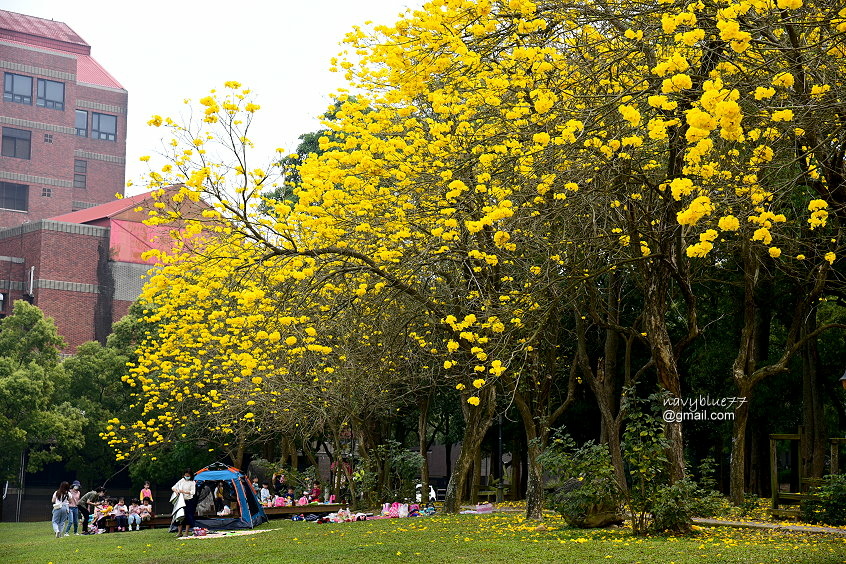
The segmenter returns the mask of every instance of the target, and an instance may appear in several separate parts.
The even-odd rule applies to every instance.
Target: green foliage
[[[717,483],[715,478],[716,468],[716,463],[712,457],[707,457],[702,459],[699,465],[699,484],[703,489],[710,490],[717,490]]]
[[[752,493],[749,493],[744,495],[744,501],[740,505],[740,517],[743,518],[747,517],[754,513],[759,507],[762,499],[756,494]]]
[[[85,448],[74,452],[68,459],[67,468],[74,470],[82,481],[89,484],[101,483],[104,478],[116,472],[119,468],[115,461],[113,451],[101,437],[110,432],[110,420],[116,417],[122,418],[137,410],[131,407],[130,395],[131,387],[121,380],[128,372],[127,364],[137,361],[135,347],[154,327],[140,320],[144,306],[136,302],[125,317],[113,325],[113,332],[108,338],[105,346],[95,341],[87,342],[78,347],[75,355],[66,359],[62,365],[67,380],[60,393],[61,400],[70,402],[85,413],[87,423],[83,430]],[[150,465],[143,465],[145,473]],[[175,472],[182,473],[182,467]],[[167,467],[168,473],[174,468]],[[169,473],[166,482],[172,477]],[[139,481],[147,478],[143,475]]]
[[[837,474],[825,476],[823,485],[813,489],[812,493],[816,494],[817,498],[805,501],[802,505],[802,517],[804,521],[812,523],[823,523],[834,526],[846,525],[846,474]]]
[[[60,348],[64,343],[50,318],[45,318],[38,308],[24,301],[15,302],[12,315],[0,321],[0,435],[3,439],[0,451],[0,479],[13,479],[17,474],[21,453],[27,451],[27,472],[39,471],[47,463],[61,460],[70,453],[81,449],[85,442],[82,431],[87,422],[84,412],[63,398],[61,391],[67,384],[66,375],[58,364]]]
[[[690,533],[694,516],[709,516],[714,514],[719,510],[721,497],[717,492],[710,492],[701,488],[692,480],[687,478],[668,485],[662,485],[656,490],[651,506],[652,519],[649,525],[649,530],[656,532]]]
[[[623,455],[629,470],[631,484],[628,494],[627,503],[632,516],[632,526],[635,534],[643,534],[648,531],[651,511],[656,502],[659,490],[668,481],[668,464],[667,451],[669,443],[664,434],[664,425],[659,413],[663,405],[664,393],[654,393],[646,399],[638,398],[630,387],[624,392],[623,407],[626,411],[627,422],[623,435]]]
[[[213,461],[208,453],[208,449],[193,442],[174,442],[170,448],[158,451],[155,457],[141,458],[134,461],[129,468],[130,476],[134,484],[142,484],[146,479],[154,483],[169,486],[176,482],[181,476],[186,467],[196,471],[206,466]]]
[[[593,440],[577,448],[572,438],[567,435],[556,434],[546,449],[538,458],[546,472],[556,477],[557,481],[547,501],[565,520],[571,526],[581,527],[604,526],[607,520],[616,521],[621,514],[621,506],[624,498],[616,481],[607,445],[594,444]]]
[[[375,493],[379,501],[394,501],[414,498],[417,480],[422,468],[423,458],[418,452],[410,451],[397,441],[393,440],[389,440],[376,447],[372,457],[367,462],[368,466],[367,470],[379,477]]]
[[[14,301],[13,314],[0,321],[0,356],[10,359],[20,367],[34,363],[43,367],[52,367],[59,363],[59,350],[66,345],[64,341],[58,334],[53,319],[45,317],[39,308],[22,300]]]

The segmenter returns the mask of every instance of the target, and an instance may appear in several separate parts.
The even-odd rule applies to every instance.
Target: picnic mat
[[[263,529],[261,530],[235,531],[224,531],[210,532],[206,535],[202,536],[195,536],[181,537],[181,539],[188,540],[217,538],[238,536],[247,535],[253,535],[279,529]]]

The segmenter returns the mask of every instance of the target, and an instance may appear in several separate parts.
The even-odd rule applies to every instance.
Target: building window
[[[38,79],[37,84],[37,99],[36,104],[43,107],[60,110],[64,110],[64,93],[65,87],[64,83],[45,79]]]
[[[44,142],[52,144],[53,140],[53,135],[48,133],[45,133],[44,136]]]
[[[87,161],[78,159],[74,159],[74,188],[83,188],[83,189],[87,187]]]
[[[32,79],[31,77],[10,73],[5,73],[4,82],[4,101],[21,103],[32,105]]]
[[[117,128],[117,117],[113,115],[103,114],[92,112],[91,137],[95,139],[114,141],[116,140]]]
[[[79,136],[87,137],[88,133],[88,112],[83,110],[76,110],[75,123],[76,135]]]
[[[30,159],[31,153],[31,131],[23,130],[7,127],[2,127],[2,156],[26,159]]]
[[[0,181],[0,208],[22,211],[27,211],[28,207],[28,186],[12,183]]]
[[[52,197],[52,188],[48,187],[42,187],[42,197]]]

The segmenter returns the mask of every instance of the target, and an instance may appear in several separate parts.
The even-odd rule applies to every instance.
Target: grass
[[[49,523],[0,523],[0,557],[5,564],[47,564],[122,562],[143,564],[178,563],[233,563],[237,564],[291,562],[337,563],[406,562],[411,559],[429,563],[450,562],[544,562],[707,563],[716,562],[825,564],[846,562],[846,537],[726,528],[703,528],[691,536],[635,538],[625,529],[593,530],[568,529],[555,516],[546,520],[547,531],[535,531],[537,523],[525,521],[520,515],[499,513],[491,515],[455,515],[334,524],[320,524],[274,520],[259,529],[273,529],[266,533],[218,539],[182,540],[161,529],[55,539]]]

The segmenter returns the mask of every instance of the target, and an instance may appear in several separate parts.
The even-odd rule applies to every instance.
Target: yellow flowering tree
[[[815,229],[843,210],[841,125],[834,111],[842,69],[844,11],[838,2],[739,0],[719,4],[666,0],[657,7],[626,2],[437,0],[389,25],[366,32],[357,28],[345,39],[352,53],[334,62],[350,83],[348,91],[339,93],[329,135],[319,139],[321,153],[303,159],[295,201],[262,202],[259,194],[279,184],[277,163],[251,168],[247,131],[256,107],[237,83],[227,83],[228,91],[201,99],[202,117],[191,127],[154,117],[153,125],[166,125],[175,136],[166,166],[150,172],[153,187],[184,182],[185,198],[204,199],[212,206],[196,226],[238,238],[250,252],[240,257],[244,265],[260,265],[274,282],[309,280],[313,291],[359,297],[385,291],[415,306],[424,320],[413,338],[458,382],[468,429],[449,489],[447,508],[455,509],[463,480],[492,417],[495,391],[520,392],[509,382],[532,383],[543,401],[521,411],[524,421],[556,413],[542,384],[550,378],[560,390],[569,379],[576,352],[562,347],[561,317],[573,309],[580,292],[604,291],[595,281],[613,271],[633,281],[643,308],[636,323],[618,327],[608,315],[598,325],[645,344],[658,382],[677,398],[683,391],[678,358],[699,333],[695,284],[699,272],[739,248],[755,259],[740,269],[754,283],[762,258],[788,260],[777,243],[791,233],[826,251],[815,263],[823,280],[839,251],[839,234],[821,242]],[[669,424],[671,475],[684,476],[681,423]],[[804,218],[787,210],[801,185],[813,194]],[[178,210],[163,209],[151,221],[179,219]],[[788,230],[788,220],[809,222],[805,232]],[[537,514],[539,495],[530,495],[529,515]],[[353,285],[337,283],[348,274],[358,277]],[[212,156],[218,142],[226,154]]]

